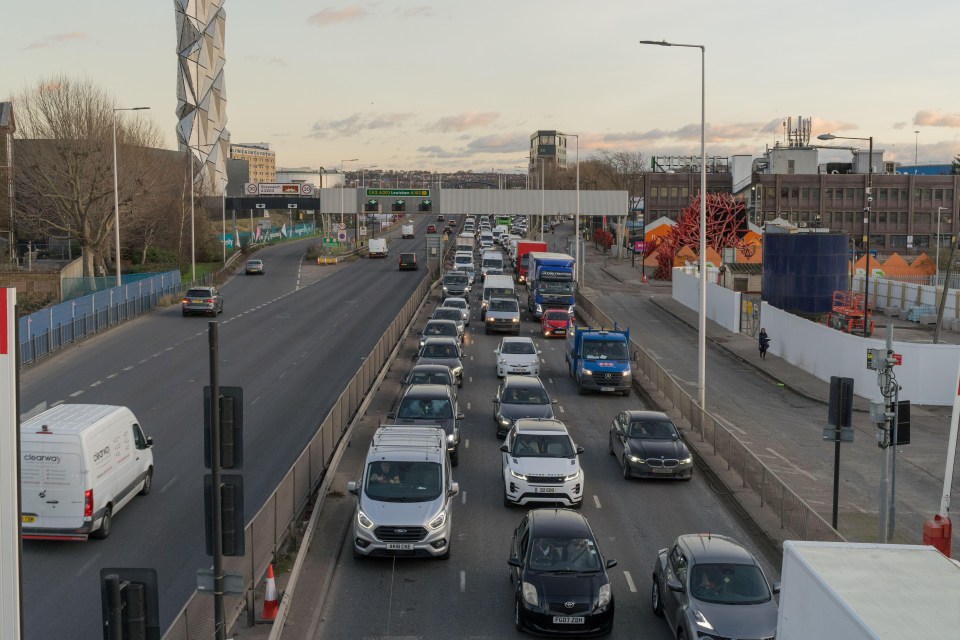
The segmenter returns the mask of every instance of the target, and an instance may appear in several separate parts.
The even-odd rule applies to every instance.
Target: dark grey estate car
[[[463,353],[457,338],[445,337],[428,337],[419,351],[415,365],[426,364],[439,364],[447,366],[456,378],[458,387],[463,387],[463,365],[462,361]]]
[[[552,402],[539,377],[534,376],[506,375],[498,389],[497,396],[493,399],[494,407],[494,418],[496,425],[498,437],[504,437],[518,419],[525,418],[555,418]]]
[[[407,387],[402,396],[395,411],[388,414],[388,418],[393,419],[398,425],[437,426],[442,428],[446,434],[447,448],[450,455],[450,461],[453,466],[458,466],[458,446],[460,438],[460,424],[465,415],[459,411],[456,394],[450,386],[438,384],[414,384]]]

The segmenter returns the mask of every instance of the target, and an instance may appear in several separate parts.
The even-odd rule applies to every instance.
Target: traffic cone
[[[278,596],[272,564],[269,564],[267,573],[263,609],[261,619],[267,621],[271,621],[275,620],[278,612]]]

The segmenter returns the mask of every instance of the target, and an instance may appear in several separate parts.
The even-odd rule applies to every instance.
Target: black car
[[[459,410],[456,394],[450,386],[437,384],[414,384],[407,387],[400,400],[395,411],[388,413],[387,417],[393,420],[399,425],[440,426],[446,434],[448,451],[450,455],[450,463],[454,466],[458,466],[458,446],[460,438],[460,424],[465,416]]]
[[[508,563],[511,568],[510,578],[514,591],[516,628],[537,633],[572,636],[605,635],[612,630],[614,618],[614,598],[607,570],[616,565],[616,561],[604,559],[587,519],[576,511],[565,509],[539,509],[528,512],[514,532]]]
[[[640,477],[645,478],[670,478],[691,480],[693,471],[693,460],[690,452],[672,421],[665,413],[653,411],[632,410],[622,412],[613,419],[609,434],[609,452],[622,463],[624,478]]]
[[[516,420],[523,418],[555,418],[551,400],[538,376],[514,375],[507,374],[498,388],[497,396],[493,399],[494,407],[494,418],[497,430],[497,437],[504,437],[513,426]]]
[[[464,355],[459,339],[445,336],[436,336],[427,338],[418,352],[415,365],[426,364],[437,364],[447,366],[456,378],[458,387],[463,387],[463,364],[462,359]]]

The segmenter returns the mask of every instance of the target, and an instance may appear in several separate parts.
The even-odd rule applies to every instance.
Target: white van
[[[512,276],[506,275],[490,275],[484,281],[481,305],[481,319],[485,319],[489,301],[492,297],[501,298],[516,298],[516,294],[515,287]]]
[[[401,238],[405,239],[415,238],[415,230],[413,224],[403,224],[401,227]]]
[[[146,437],[133,413],[127,407],[106,405],[60,404],[26,421],[21,426],[21,518],[23,539],[66,539],[106,538],[110,532],[114,515],[137,494],[146,495],[151,491],[153,470],[152,438]]]
[[[484,251],[481,258],[481,276],[484,280],[491,275],[502,275],[504,270],[504,258],[502,253],[498,251]]]
[[[386,258],[388,255],[387,240],[382,238],[369,239],[368,250],[368,258]]]
[[[353,525],[352,555],[357,558],[373,556],[405,556],[449,558],[452,539],[452,516],[453,498],[459,494],[459,486],[452,478],[452,471],[443,429],[427,426],[407,426],[387,425],[377,429],[369,448],[360,480],[348,482],[348,491],[358,498]]]

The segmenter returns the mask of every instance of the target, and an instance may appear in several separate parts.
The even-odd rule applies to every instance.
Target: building
[[[556,176],[559,171],[565,171],[567,167],[567,137],[563,134],[554,130],[539,130],[530,136],[530,144],[528,174],[528,189],[539,188],[542,183],[550,188],[552,177]]]
[[[230,143],[230,158],[236,160],[246,160],[249,167],[249,181],[253,183],[273,183],[277,181],[275,152],[271,150],[268,143]]]
[[[702,161],[701,156],[662,156],[652,158],[653,171],[644,174],[644,220],[648,223],[664,218],[674,221],[679,219],[683,210],[691,205],[692,197],[696,197],[700,190],[701,179],[700,168]],[[708,193],[732,193],[733,179],[728,159],[724,157],[707,157],[706,189]]]
[[[177,137],[180,151],[192,150],[202,169],[202,179],[209,190],[216,194],[224,193],[227,181],[227,161],[229,157],[229,133],[226,128],[227,119],[226,108],[227,104],[224,80],[225,52],[225,28],[226,14],[223,8],[224,0],[175,0],[178,61],[177,78]]]
[[[0,102],[0,256],[8,256],[12,259],[11,247],[15,247],[13,169],[13,135],[16,129],[13,111],[13,104],[9,102]]]

